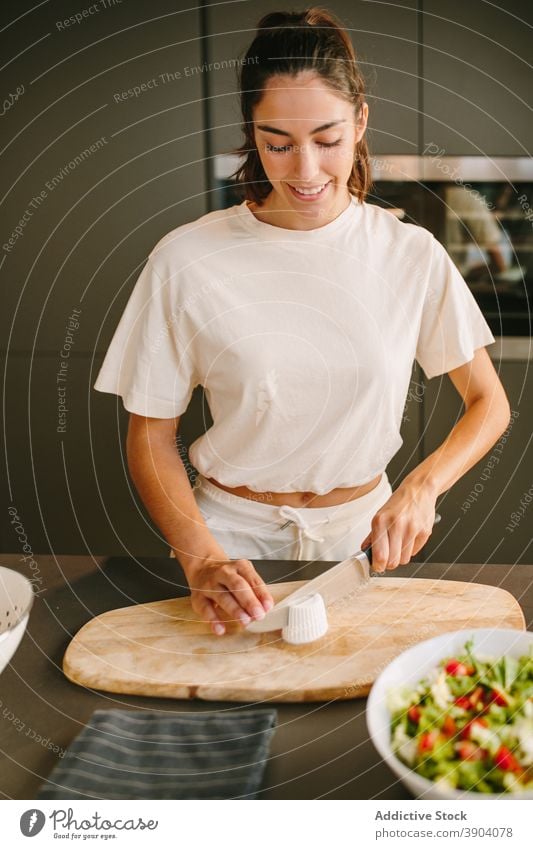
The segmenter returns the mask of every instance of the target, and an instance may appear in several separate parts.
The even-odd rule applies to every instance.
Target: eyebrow
[[[290,133],[274,127],[268,125],[258,124],[257,129],[274,134],[279,135],[290,137]],[[333,121],[322,125],[312,130],[310,134],[314,134],[328,129],[341,123],[345,123],[345,119],[337,121]]]

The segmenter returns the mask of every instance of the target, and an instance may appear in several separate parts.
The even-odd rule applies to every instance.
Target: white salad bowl
[[[366,716],[369,733],[375,747],[389,767],[416,797],[435,800],[478,799],[499,799],[503,798],[524,799],[533,799],[533,791],[511,792],[496,794],[458,790],[430,780],[420,775],[403,763],[393,752],[391,746],[391,714],[387,704],[387,696],[389,689],[417,686],[419,682],[435,669],[441,660],[462,653],[466,642],[473,639],[473,653],[497,658],[507,655],[517,658],[528,653],[533,645],[533,633],[509,629],[476,628],[446,633],[414,645],[395,658],[381,673],[372,687],[367,704]]]
[[[0,566],[0,674],[10,661],[16,650],[21,640],[26,628],[34,598],[32,584],[27,578],[13,570]]]

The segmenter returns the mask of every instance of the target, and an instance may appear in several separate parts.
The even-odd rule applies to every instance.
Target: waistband
[[[273,505],[236,495],[221,489],[212,483],[200,473],[195,482],[194,488],[195,498],[207,507],[206,502],[213,501],[217,503],[217,516],[241,522],[252,521],[258,524],[274,524],[283,525],[285,521],[297,521],[301,516],[302,524],[312,525],[327,521],[339,523],[355,521],[369,511],[382,505],[389,496],[391,489],[387,474],[383,472],[380,480],[374,489],[360,497],[344,503],[327,507],[301,507],[295,508],[288,505]]]

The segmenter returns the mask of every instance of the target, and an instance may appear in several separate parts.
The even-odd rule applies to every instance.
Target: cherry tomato
[[[407,712],[408,718],[416,724],[418,724],[421,714],[419,707],[414,705],[409,708]]]
[[[454,676],[469,676],[474,673],[474,669],[471,665],[467,665],[458,660],[454,658],[448,661],[444,668],[447,674]]]
[[[519,772],[522,773],[523,769],[519,762],[508,748],[504,746],[500,746],[494,757],[495,764],[505,771]]]
[[[433,751],[432,750],[438,738],[438,732],[435,728],[431,731],[425,732],[420,736],[418,743],[418,749],[421,753]]]
[[[492,702],[499,706],[505,707],[509,704],[504,694],[494,689],[493,689],[489,696],[489,702]]]
[[[442,727],[442,732],[447,736],[454,736],[457,732],[457,728],[456,724],[454,720],[450,715],[446,715],[443,722]]]

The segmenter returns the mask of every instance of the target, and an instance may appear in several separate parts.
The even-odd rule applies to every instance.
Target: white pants
[[[343,560],[360,550],[361,544],[370,531],[373,516],[393,493],[385,471],[377,486],[371,491],[356,499],[339,505],[319,508],[311,507],[295,508],[287,505],[278,506],[229,493],[213,484],[200,473],[193,489],[196,502],[211,533],[230,559],[313,560]],[[175,556],[171,549],[170,556]]]

